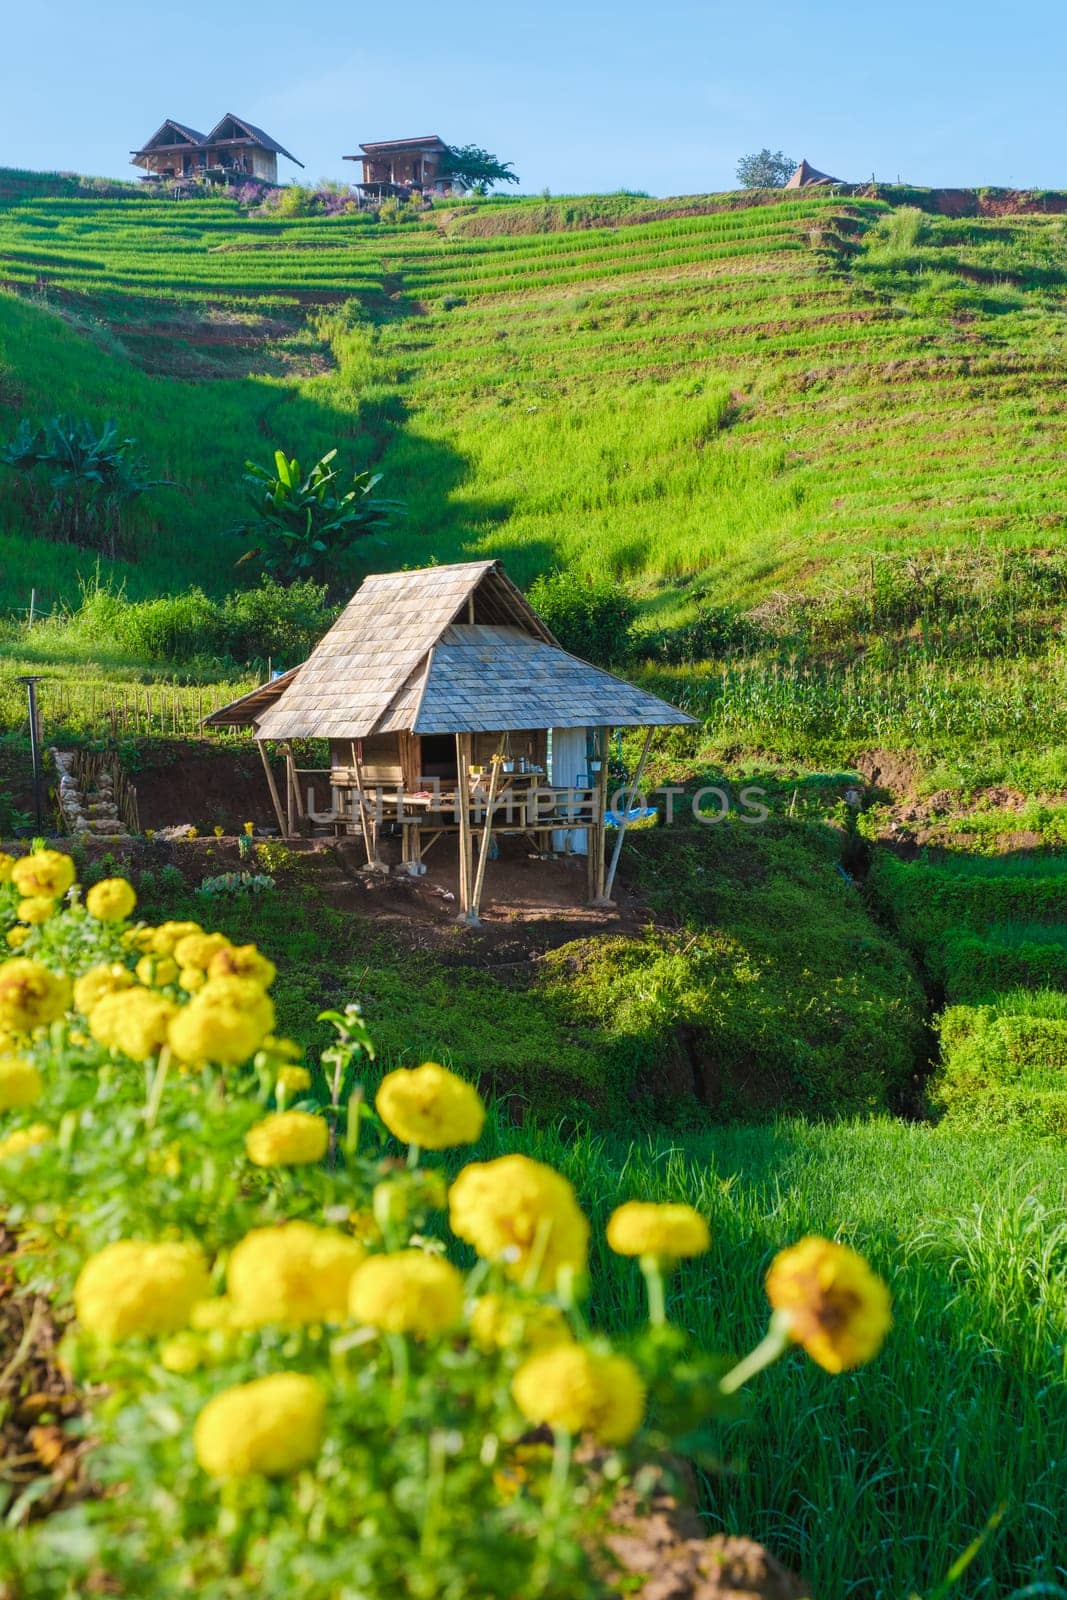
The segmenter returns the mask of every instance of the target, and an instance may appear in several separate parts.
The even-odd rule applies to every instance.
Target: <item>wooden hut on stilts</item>
[[[209,726],[250,726],[258,743],[280,831],[288,838],[320,827],[363,837],[368,870],[383,870],[383,837],[400,837],[400,870],[420,876],[427,855],[441,839],[454,834],[459,846],[460,918],[476,924],[494,838],[508,834],[524,835],[541,851],[586,855],[588,899],[594,904],[609,904],[629,809],[618,819],[610,861],[606,849],[609,799],[609,742],[614,729],[644,727],[647,735],[627,793],[638,792],[655,727],[694,723],[693,717],[632,685],[567,653],[495,560],[369,576],[306,662],[211,715]],[[294,740],[328,740],[331,807],[324,816],[300,790],[310,773],[297,767]],[[268,758],[268,743],[280,744],[285,755],[284,798]]]

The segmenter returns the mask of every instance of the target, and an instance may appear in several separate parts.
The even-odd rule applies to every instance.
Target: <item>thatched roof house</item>
[[[461,904],[476,917],[490,833],[519,832],[564,850],[588,853],[591,897],[600,900],[610,891],[613,871],[605,879],[604,842],[609,734],[616,727],[646,728],[646,752],[655,727],[692,723],[695,719],[645,691],[566,652],[496,560],[369,576],[305,663],[207,718],[212,726],[250,726],[258,742],[283,741],[287,750],[285,815],[265,759],[281,827],[291,834],[305,820],[291,740],[328,739],[336,825],[363,833],[370,863],[377,866],[383,827],[396,823],[402,835],[402,865],[417,872],[427,850],[446,832],[459,831],[461,851]],[[473,873],[471,840],[481,831],[484,844],[477,879]]]
[[[786,189],[795,189],[837,184],[842,181],[819,171],[812,166],[803,158],[790,177],[785,185]]]

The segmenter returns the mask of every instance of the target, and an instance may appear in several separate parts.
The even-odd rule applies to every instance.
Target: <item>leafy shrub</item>
[[[1067,987],[1067,925],[1019,924],[991,928],[985,935],[965,930],[948,934],[927,953],[927,961],[935,975],[941,979],[947,999],[954,1003],[986,1001],[1000,990],[1015,988]]]
[[[634,648],[670,665],[680,665],[753,651],[759,648],[764,639],[761,629],[742,613],[731,607],[703,603],[693,618],[673,628],[635,634],[633,642]]]
[[[925,856],[908,863],[886,850],[875,851],[868,883],[875,897],[892,918],[902,938],[916,954],[925,954],[943,937],[959,929],[981,930],[993,923],[1056,915],[1062,908],[1067,890],[1067,858],[1018,856],[994,858],[946,855],[936,860]],[[992,988],[1011,987],[1006,982]]]
[[[657,911],[685,924],[683,933],[578,941],[544,958],[546,993],[590,1043],[598,1041],[614,1071],[677,1096],[697,1093],[716,1120],[754,1120],[794,1109],[828,1117],[877,1111],[907,1084],[923,1044],[923,1002],[914,977],[897,947],[873,926],[857,893],[838,872],[840,841],[832,831],[778,820],[751,826],[731,821],[707,827],[651,829],[628,842],[628,870]]]
[[[267,577],[257,587],[233,592],[221,601],[210,598],[198,588],[151,600],[128,601],[122,588],[96,582],[84,586],[78,607],[36,625],[62,635],[68,641],[94,646],[109,652],[117,649],[140,661],[182,665],[212,657],[231,660],[237,664],[264,663],[269,657],[276,664],[295,665],[304,659],[337,615],[326,603],[326,587],[309,580],[286,585]]]
[[[528,599],[566,650],[595,664],[606,665],[625,659],[632,649],[634,621],[637,613],[636,601],[622,585],[606,580],[579,579],[574,574],[557,570],[537,578],[529,588]]]

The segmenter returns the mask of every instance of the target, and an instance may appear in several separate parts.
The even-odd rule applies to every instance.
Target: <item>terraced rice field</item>
[[[566,229],[567,208],[515,201],[390,225],[359,218],[272,220],[245,217],[231,201],[158,201],[41,197],[0,206],[0,424],[17,407],[113,414],[140,439],[154,468],[182,484],[142,515],[138,556],[122,569],[131,593],[162,592],[189,580],[224,588],[239,549],[226,535],[238,512],[243,460],[278,445],[309,456],[338,443],[351,458],[380,465],[408,514],[363,566],[500,553],[521,581],[556,563],[631,579],[645,593],[649,616],[672,616],[712,580],[720,596],[749,603],[781,587],[840,581],[840,568],[896,548],[1050,543],[1062,528],[1062,427],[1058,397],[1067,252],[1062,218],[1041,216],[958,222],[893,211],[881,201],[816,197],[724,211],[711,199],[649,218],[649,201],[605,201],[605,225]],[[0,511],[8,605],[33,568],[44,591],[70,591],[70,554],[12,546],[18,511]],[[526,215],[556,231],[513,232]]]

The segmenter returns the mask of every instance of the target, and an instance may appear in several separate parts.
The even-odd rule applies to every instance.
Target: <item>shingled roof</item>
[[[270,152],[282,155],[302,168],[303,164],[275,139],[263,130],[231,113],[227,113],[218,122],[203,142],[209,145],[232,142],[220,138],[219,131],[228,121],[241,129],[251,141]]]
[[[370,576],[302,667],[208,717],[209,725],[254,725],[257,738],[355,738],[404,730],[418,733],[492,731],[545,727],[680,725],[696,720],[675,707],[565,652],[496,560]]]

